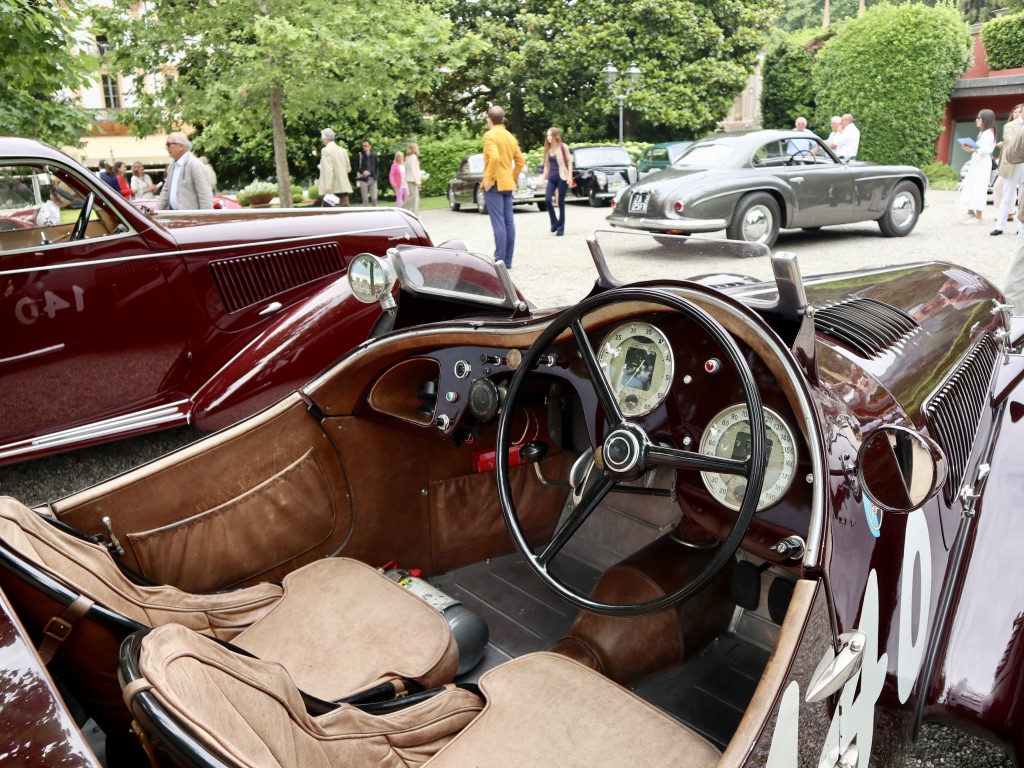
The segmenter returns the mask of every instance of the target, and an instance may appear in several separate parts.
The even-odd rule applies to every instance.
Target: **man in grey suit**
[[[166,170],[164,183],[156,204],[156,210],[192,210],[213,208],[213,198],[209,175],[201,161],[190,152],[191,144],[183,133],[175,132],[168,135],[166,142],[167,151],[172,159]]]

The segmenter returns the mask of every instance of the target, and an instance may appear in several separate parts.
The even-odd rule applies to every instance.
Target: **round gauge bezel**
[[[645,416],[660,406],[668,396],[674,380],[675,368],[675,355],[666,335],[654,323],[634,321],[617,326],[603,337],[597,353],[598,362],[624,416],[628,418]],[[643,337],[653,339],[650,345],[640,345],[654,350],[656,354],[651,366],[651,387],[647,390],[627,386],[618,381],[622,374],[621,370],[612,371],[615,355],[611,355],[611,350],[622,349],[632,338]],[[628,397],[641,392],[642,398],[636,406],[629,405]],[[623,338],[615,341],[616,334],[622,334]]]
[[[779,432],[772,425],[773,420],[783,430],[793,448],[793,466],[787,477],[784,466],[779,469],[780,479],[785,478],[781,487],[778,480],[769,486],[768,481],[772,456],[768,458],[769,465],[766,471],[765,484],[762,489],[756,512],[761,512],[778,504],[790,489],[798,473],[797,466],[799,458],[797,443],[794,432],[778,412],[762,405],[765,418],[765,429],[770,432]],[[733,412],[747,409],[746,404],[738,403],[721,410],[710,420],[701,437],[698,451],[704,455],[716,455],[708,452],[706,448],[712,429]],[[722,498],[712,487],[711,477],[717,478],[722,481],[731,476],[716,472],[701,471],[701,477],[705,487],[715,501],[734,511],[738,511],[741,502],[732,502]],[[773,492],[777,493],[775,499],[770,501],[764,501],[765,494]],[[749,415],[745,421],[749,424]]]

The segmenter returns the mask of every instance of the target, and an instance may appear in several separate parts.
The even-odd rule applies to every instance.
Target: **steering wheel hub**
[[[631,424],[624,424],[608,434],[603,443],[602,456],[606,468],[616,479],[634,479],[642,475],[646,468],[646,452],[647,438],[641,429]]]

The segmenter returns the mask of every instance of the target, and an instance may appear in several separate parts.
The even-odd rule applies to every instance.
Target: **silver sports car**
[[[923,205],[928,179],[914,166],[877,165],[864,162],[842,163],[820,138],[809,132],[766,130],[740,134],[720,134],[698,141],[668,169],[652,174],[630,186],[621,196],[608,220],[615,226],[669,234],[689,234],[725,230],[729,238],[772,246],[781,228],[817,229],[824,226],[876,220],[884,237],[902,237],[913,231]]]

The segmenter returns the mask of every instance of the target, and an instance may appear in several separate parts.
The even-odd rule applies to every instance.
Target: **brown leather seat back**
[[[229,764],[321,768],[348,766],[419,766],[476,717],[482,707],[482,699],[466,690],[451,688],[413,706],[389,714],[373,715],[346,704],[318,717],[307,713],[300,693],[286,670],[278,664],[242,657],[183,627],[170,625],[149,632],[142,641],[137,663],[142,678],[125,686],[124,698],[129,707],[139,707],[133,701],[141,691],[152,691],[161,705],[206,749]],[[160,740],[174,737],[160,732]]]

